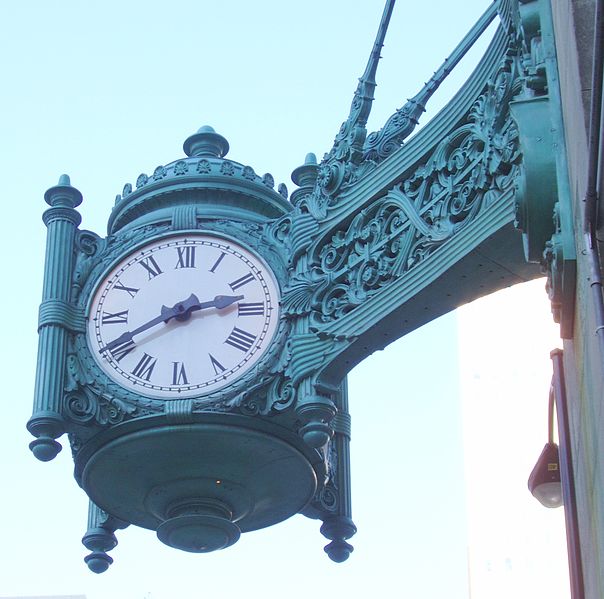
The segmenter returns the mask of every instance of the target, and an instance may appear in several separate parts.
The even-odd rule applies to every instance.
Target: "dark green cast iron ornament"
[[[202,553],[230,547],[245,532],[275,524],[297,513],[321,520],[329,557],[336,562],[347,560],[356,528],[351,517],[347,372],[369,354],[460,304],[502,287],[546,273],[553,308],[564,337],[572,334],[574,249],[565,170],[556,161],[564,147],[549,7],[544,0],[495,2],[418,94],[394,114],[381,130],[368,135],[365,127],[373,98],[378,60],[394,1],[388,1],[366,69],[356,90],[349,115],[320,164],[312,153],[291,175],[297,187],[290,197],[284,184],[275,191],[273,177],[227,159],[228,141],[210,127],[203,127],[184,142],[185,157],[141,175],[118,196],[109,218],[107,238],[79,228],[82,196],[65,175],[45,194],[48,235],[33,416],[28,423],[34,456],[45,462],[54,458],[62,447],[56,439],[68,432],[77,481],[90,498],[89,523],[82,543],[92,552],[84,559],[93,572],[102,572],[113,562],[107,553],[117,544],[115,531],[131,524],[155,530],[161,542],[186,551]],[[407,141],[432,93],[498,13],[501,22],[490,46],[472,77],[439,115]]]

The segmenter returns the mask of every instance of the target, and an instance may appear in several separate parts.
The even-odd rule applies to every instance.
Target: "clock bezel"
[[[87,329],[74,338],[75,353],[69,368],[71,383],[66,386],[72,397],[67,396],[67,403],[71,402],[76,412],[90,400],[87,390],[114,403],[114,407],[119,408],[120,420],[124,414],[140,415],[141,409],[150,414],[163,411],[165,403],[182,400],[191,402],[193,411],[238,405],[255,390],[267,385],[276,377],[277,365],[281,360],[288,335],[289,324],[280,311],[279,303],[282,293],[286,269],[275,248],[265,244],[266,251],[262,255],[253,247],[258,245],[258,224],[247,226],[242,223],[235,236],[220,230],[221,223],[213,223],[214,226],[178,230],[158,225],[140,235],[115,235],[111,249],[106,241],[100,240],[99,260],[83,283],[78,303],[83,306]],[[188,236],[197,237],[207,236],[223,244],[233,244],[249,252],[274,279],[278,296],[275,300],[277,326],[258,360],[245,372],[232,378],[225,386],[215,390],[185,397],[152,397],[135,391],[110,377],[99,365],[90,346],[88,327],[94,298],[111,273],[117,266],[142,248],[176,237],[180,238]],[[84,386],[84,394],[76,390],[80,386]],[[119,244],[120,252],[115,252],[115,244]],[[79,411],[89,413],[88,409]]]

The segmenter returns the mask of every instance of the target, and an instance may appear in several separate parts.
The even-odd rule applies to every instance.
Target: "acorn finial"
[[[211,126],[206,125],[199,128],[197,132],[186,139],[183,145],[184,152],[188,157],[199,156],[207,156],[219,158],[223,158],[229,152],[229,143],[223,136],[217,133]]]

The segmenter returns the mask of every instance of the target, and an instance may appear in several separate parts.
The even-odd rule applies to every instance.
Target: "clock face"
[[[146,245],[120,262],[100,284],[91,303],[88,324],[88,345],[100,368],[114,381],[133,392],[154,398],[173,399],[198,396],[216,391],[232,383],[253,367],[269,347],[279,322],[279,291],[274,275],[258,257],[236,243],[208,235],[189,234],[169,237]]]

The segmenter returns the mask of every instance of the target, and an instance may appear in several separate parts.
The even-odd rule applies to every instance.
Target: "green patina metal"
[[[350,430],[345,374],[368,355],[441,314],[491,291],[547,273],[553,309],[564,337],[571,336],[573,327],[574,245],[565,171],[557,72],[547,0],[495,2],[423,88],[376,133],[366,132],[379,56],[395,1],[388,1],[370,58],[353,99],[350,113],[320,165],[312,153],[291,175],[297,187],[289,199],[284,185],[275,190],[273,177],[227,159],[228,141],[209,127],[203,127],[183,143],[186,157],[158,167],[124,187],[110,214],[107,238],[78,228],[80,195],[65,176],[46,193],[48,238],[34,411],[27,427],[36,438],[30,446],[38,459],[51,460],[61,448],[56,439],[68,432],[78,482],[92,498],[84,544],[92,552],[85,560],[94,572],[104,571],[112,561],[107,554],[116,544],[115,531],[132,523],[156,530],[162,542],[189,551],[204,552],[229,546],[244,532],[272,524],[299,512],[324,522],[321,531],[331,542],[325,549],[334,561],[346,560],[353,548],[347,541],[356,532],[351,513],[349,450]],[[248,371],[223,388],[191,398],[159,399],[120,385],[101,370],[86,338],[90,304],[100,282],[118,262],[150,242],[183,233],[233,241],[261,258],[273,273],[281,291],[281,317],[269,349]],[[434,119],[407,141],[433,92],[497,14],[501,22],[486,53],[467,83]],[[263,465],[262,477],[247,460],[250,456]]]

